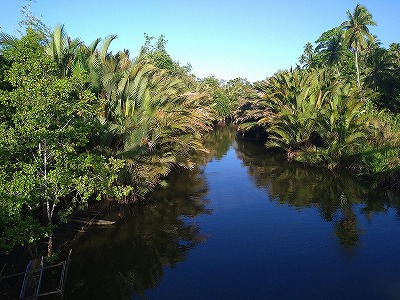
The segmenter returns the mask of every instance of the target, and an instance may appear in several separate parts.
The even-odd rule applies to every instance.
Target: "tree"
[[[40,39],[43,43],[43,41],[47,41],[49,36],[51,35],[51,31],[49,27],[46,26],[41,19],[36,16],[35,15],[31,10],[31,3],[36,1],[34,0],[26,0],[26,5],[21,6],[21,12],[24,17],[24,20],[20,21],[19,26],[23,29],[17,31],[22,35],[24,35],[27,28],[28,29],[29,28],[34,30],[40,37]]]
[[[367,72],[366,76],[365,81],[373,90],[383,92],[385,91],[383,89],[385,84],[394,74],[391,74],[391,66],[392,66],[390,58],[389,53],[386,49],[378,47],[372,49],[367,53],[365,61],[366,65]]]
[[[190,156],[194,151],[205,150],[200,141],[201,133],[209,129],[211,118],[210,109],[204,106],[207,95],[201,92],[190,92],[184,79],[174,76],[171,71],[155,64],[149,55],[154,50],[149,37],[144,47],[135,59],[130,59],[128,51],[121,51],[115,54],[108,52],[108,46],[116,36],[112,36],[104,40],[100,49],[91,56],[91,66],[93,73],[91,86],[96,87],[97,93],[103,104],[98,116],[102,124],[101,128],[93,137],[94,146],[105,154],[122,158],[127,162],[121,180],[134,188],[129,196],[120,201],[127,202],[140,200],[160,182],[163,176],[167,175],[174,166],[187,167],[192,167],[193,163]],[[165,40],[162,36],[155,47],[156,51],[164,51]]]
[[[309,41],[304,47],[304,53],[300,56],[299,61],[302,64],[303,68],[315,68],[318,66],[319,62],[319,58],[320,57],[316,56],[315,50],[313,46]]]
[[[400,43],[392,43],[389,48],[389,53],[390,51],[392,61],[395,66],[400,66]]]
[[[361,51],[366,48],[368,40],[373,41],[374,39],[372,35],[370,34],[368,26],[371,25],[376,25],[376,23],[372,18],[372,16],[366,7],[358,4],[354,10],[353,14],[349,11],[347,11],[348,20],[342,23],[340,27],[344,30],[344,42],[348,47],[352,49],[355,57],[355,64],[357,75],[357,85],[360,89],[361,86],[358,56]]]
[[[78,47],[81,43],[78,39],[71,40],[67,35],[62,25],[57,25],[49,37],[49,41],[45,47],[45,52],[58,64],[58,68],[60,69],[62,76],[67,76],[72,70],[72,65],[76,51]]]
[[[352,152],[356,152],[361,145],[366,142],[366,137],[371,134],[373,129],[370,125],[370,116],[366,110],[366,104],[357,100],[360,96],[351,89],[349,85],[339,85],[331,95],[327,104],[323,109],[321,113],[321,117],[319,123],[320,127],[319,131],[324,143],[320,153],[324,158],[330,168],[334,167],[344,158],[348,157]]]
[[[145,33],[145,43],[142,48],[144,53],[149,59],[152,64],[161,69],[165,69],[171,71],[175,70],[175,64],[166,50],[165,47],[168,41],[166,40],[164,35],[159,36],[155,45],[152,44],[152,41],[154,38]]]
[[[48,255],[52,255],[52,236],[55,212],[63,219],[76,208],[83,207],[89,198],[95,195],[99,196],[107,192],[120,192],[113,187],[119,171],[123,165],[123,161],[98,155],[85,150],[90,135],[96,126],[96,115],[99,105],[93,94],[85,88],[85,79],[79,76],[60,77],[58,65],[46,54],[40,42],[40,35],[29,28],[27,34],[18,41],[15,47],[10,48],[9,56],[12,57],[12,63],[5,79],[12,85],[12,91],[5,91],[0,94],[1,123],[0,160],[6,162],[0,166],[1,177],[0,202],[2,213],[13,213],[8,215],[2,215],[0,219],[2,246],[12,247],[16,242],[25,244],[36,240],[44,235],[48,236]]]
[[[249,83],[247,79],[239,78],[232,79],[227,82],[216,78],[215,75],[211,75],[200,80],[200,90],[207,92],[210,96],[210,104],[214,111],[215,119],[219,121],[223,121],[231,118],[233,113],[238,109],[239,105],[241,105],[249,99],[253,99],[257,97],[254,87]]]
[[[340,75],[339,65],[343,57],[345,50],[343,44],[343,33],[341,29],[336,27],[323,33],[316,41],[317,45],[315,49],[317,51],[322,55],[323,61],[327,66],[331,67],[335,67],[339,77]]]
[[[269,135],[269,140],[266,145],[269,147],[278,147],[284,149],[288,152],[288,159],[300,149],[312,145],[312,133],[317,130],[317,117],[327,95],[327,91],[321,89],[319,81],[319,75],[316,71],[298,70],[291,72],[286,71],[277,74],[267,82],[266,94],[264,96],[263,103],[269,111],[264,118],[257,122],[265,127]]]

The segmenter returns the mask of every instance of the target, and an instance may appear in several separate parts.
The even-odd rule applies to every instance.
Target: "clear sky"
[[[365,5],[379,25],[370,28],[372,34],[377,35],[386,48],[393,42],[400,42],[400,0],[367,0],[361,1],[343,0],[217,0],[116,0],[111,1],[97,0],[37,0],[32,2],[31,11],[51,28],[58,24],[64,24],[67,34],[73,38],[79,38],[88,45],[97,37],[104,37],[110,34],[117,34],[118,38],[109,48],[115,52],[128,48],[134,57],[144,42],[144,33],[157,37],[162,34],[169,40],[166,48],[172,58],[184,65],[188,62],[192,63],[194,73],[200,78],[213,74],[218,78],[228,80],[237,77],[247,78],[251,82],[270,76],[279,69],[287,69],[295,65],[303,51],[303,46],[308,42],[313,42],[325,31],[339,25],[347,19],[346,10],[353,11],[357,3]],[[0,31],[17,35],[18,22],[23,18],[19,8],[27,2],[20,0],[0,0]]]

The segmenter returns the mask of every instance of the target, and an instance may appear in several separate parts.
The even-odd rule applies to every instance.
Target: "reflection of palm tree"
[[[366,189],[349,174],[344,173],[336,174],[324,169],[310,168],[306,168],[288,163],[283,157],[275,156],[270,153],[260,154],[254,155],[254,151],[261,151],[256,149],[252,151],[252,146],[244,143],[240,143],[236,149],[237,154],[248,168],[248,172],[258,187],[264,187],[268,193],[270,201],[276,201],[280,203],[289,205],[299,209],[315,207],[320,211],[321,217],[325,220],[330,222],[334,220],[336,215],[341,212],[343,214],[343,218],[335,224],[335,233],[344,247],[357,247],[360,232],[357,228],[357,219],[352,209],[352,205],[359,203],[361,199],[367,199]]]
[[[357,229],[357,219],[353,211],[351,202],[350,204],[343,193],[339,198],[340,199],[341,209],[343,215],[342,219],[335,223],[335,233],[336,237],[340,240],[340,242],[344,247],[349,248],[357,248],[359,241],[359,235],[361,231]]]
[[[359,236],[360,232],[357,228],[357,219],[354,215],[349,218],[344,218],[339,221],[335,223],[335,233],[336,237],[340,240],[341,245],[342,245],[347,248],[354,248],[358,247],[359,243]]]
[[[318,207],[323,215],[327,216],[328,220],[332,218],[334,213],[341,208],[340,197],[345,190],[347,199],[353,203],[359,203],[360,199],[364,199],[366,191],[364,187],[349,174],[344,173],[336,174],[323,169],[307,167],[307,168],[289,163],[282,157],[264,152],[260,153],[262,148],[257,149],[245,142],[240,142],[236,150],[238,155],[246,166],[249,166],[249,173],[258,187],[268,187],[269,199],[275,199],[282,203],[288,203],[299,208],[314,206]],[[257,155],[252,154],[257,151]]]
[[[205,147],[209,150],[208,153],[200,153],[200,159],[201,163],[205,163],[213,158],[221,159],[225,155],[233,141],[235,140],[236,135],[236,131],[234,127],[235,126],[225,125],[220,127],[204,136],[203,141]]]

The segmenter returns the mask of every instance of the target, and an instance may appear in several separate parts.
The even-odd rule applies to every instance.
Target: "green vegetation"
[[[200,80],[201,88],[209,94],[210,98],[210,105],[215,112],[215,119],[218,121],[223,121],[234,118],[234,115],[239,106],[251,99],[253,100],[257,98],[256,92],[253,86],[246,79],[240,78],[236,78],[227,82],[222,80],[218,80],[214,75],[207,77]]]
[[[122,203],[134,202],[143,199],[175,167],[193,168],[192,156],[197,152],[207,152],[202,143],[202,134],[210,130],[216,115],[207,92],[191,75],[189,66],[183,67],[171,59],[165,49],[166,41],[162,35],[154,46],[150,37],[146,36],[146,41],[138,56],[131,59],[127,50],[114,54],[107,49],[116,36],[96,39],[89,47],[79,40],[68,38],[63,26],[58,26],[51,32],[38,20],[28,15],[26,32],[20,39],[1,33],[0,62],[0,159],[2,163],[0,167],[0,244],[3,251],[7,251],[17,244],[28,245],[44,237],[48,236],[48,255],[52,255],[52,232],[58,220],[65,221],[74,210],[86,207],[90,199],[114,199]]]
[[[314,44],[307,43],[295,69],[278,72],[272,77],[253,85],[245,79],[238,78],[225,82],[212,76],[198,80],[191,72],[191,65],[182,66],[171,58],[166,49],[167,40],[162,35],[157,39],[145,34],[145,42],[137,56],[132,58],[128,50],[113,53],[108,49],[117,36],[111,35],[103,39],[98,38],[89,45],[69,37],[61,25],[50,31],[43,23],[28,12],[22,24],[28,29],[19,39],[2,32],[0,36],[0,230],[0,244],[3,251],[9,250],[16,244],[27,245],[48,236],[48,255],[52,254],[52,233],[57,219],[64,221],[75,210],[85,207],[90,199],[114,199],[122,204],[140,201],[159,184],[165,185],[164,178],[175,168],[192,168],[198,153],[207,152],[202,134],[211,130],[213,125],[233,119],[242,135],[267,136],[266,147],[283,149],[289,160],[332,168],[345,165],[360,175],[377,178],[377,182],[399,185],[400,157],[400,44],[392,44],[388,50],[379,46],[378,39],[370,34],[368,26],[375,25],[372,16],[364,6],[358,4],[353,13],[347,12],[348,20],[321,35]]]
[[[1,218],[0,223],[2,229],[1,246],[10,248],[16,243],[27,244],[44,235],[49,236],[49,255],[51,255],[51,242],[54,214],[58,213],[62,219],[76,207],[82,206],[92,195],[111,194],[117,196],[123,191],[115,188],[114,182],[124,161],[111,157],[105,157],[89,151],[85,151],[85,147],[92,131],[96,126],[96,117],[98,102],[92,93],[86,89],[83,76],[77,75],[62,77],[56,63],[44,51],[44,47],[40,45],[40,35],[28,28],[27,34],[4,50],[3,55],[9,66],[4,78],[11,86],[9,90],[3,90],[0,95],[1,111],[1,127],[0,154],[2,163],[0,169]]]
[[[341,27],[344,31],[343,38],[343,43],[349,47],[353,51],[355,58],[355,63],[357,78],[357,86],[360,87],[361,86],[359,65],[358,58],[358,54],[362,52],[362,50],[366,49],[369,43],[374,43],[374,38],[369,32],[368,25],[376,25],[375,21],[372,20],[372,16],[364,6],[358,4],[355,9],[353,15],[349,11],[347,12],[348,20],[342,23]]]
[[[400,101],[399,103],[400,70],[398,44],[392,44],[389,49],[380,47],[377,37],[371,36],[368,25],[376,25],[372,16],[364,6],[358,4],[353,13],[347,12],[348,19],[339,26],[324,33],[316,41],[315,48],[311,43],[307,43],[299,60],[300,64],[293,70],[280,72],[255,85],[263,97],[252,101],[247,107],[241,107],[235,113],[238,117],[239,128],[244,134],[255,128],[268,134],[267,147],[285,150],[288,159],[308,164],[324,165],[331,169],[340,166],[347,166],[359,175],[375,178],[377,183],[399,185],[400,159],[399,139],[400,135],[399,121]]]

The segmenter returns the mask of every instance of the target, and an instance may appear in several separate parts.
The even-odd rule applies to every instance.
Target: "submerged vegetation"
[[[399,185],[400,157],[400,44],[392,44],[389,49],[382,48],[377,38],[370,34],[368,26],[375,25],[372,16],[364,6],[358,5],[341,25],[322,34],[316,41],[316,46],[307,43],[296,68],[279,72],[263,81],[252,84],[245,79],[238,78],[225,82],[212,76],[198,80],[191,72],[191,65],[182,66],[171,58],[165,48],[167,41],[163,35],[156,39],[146,34],[144,44],[135,58],[126,50],[113,53],[108,49],[117,35],[97,39],[89,45],[68,36],[62,25],[50,30],[39,20],[28,13],[24,22],[27,31],[19,39],[2,32],[0,39],[0,210],[0,250],[7,251],[18,245],[27,245],[48,236],[48,255],[52,254],[52,233],[57,219],[63,221],[75,210],[85,207],[90,199],[113,199],[121,203],[132,203],[143,199],[158,185],[166,185],[165,178],[174,168],[192,169],[199,152],[207,152],[207,142],[202,138],[215,124],[230,120],[236,123],[242,135],[266,139],[265,147],[282,149],[290,160],[333,168],[345,166],[362,176],[372,177],[382,184]]]

